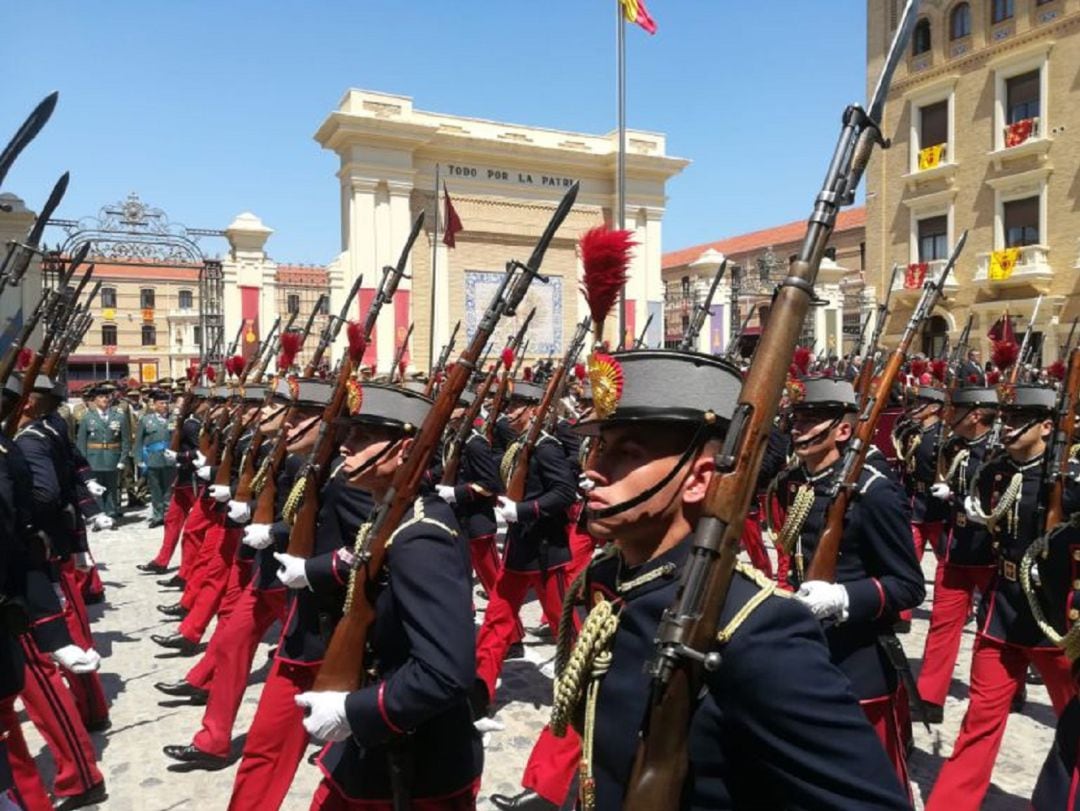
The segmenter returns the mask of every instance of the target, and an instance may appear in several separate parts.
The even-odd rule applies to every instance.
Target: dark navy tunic
[[[919,443],[914,452],[914,471],[904,471],[904,483],[911,498],[912,516],[912,523],[930,523],[944,521],[948,514],[948,508],[945,502],[930,495],[930,488],[937,479],[938,448],[943,424],[939,421],[930,426],[914,429],[908,443],[914,441],[913,437],[919,436]]]
[[[825,633],[834,662],[847,674],[859,699],[866,700],[892,695],[896,688],[896,672],[878,643],[879,635],[889,634],[901,611],[918,606],[926,595],[923,576],[915,555],[911,530],[902,491],[874,468],[864,467],[846,515],[836,570],[836,582],[844,585],[849,595],[849,615],[846,621],[829,624]],[[788,473],[777,492],[782,506],[787,509],[800,485],[807,483],[813,487],[815,499],[799,535],[806,571],[810,568],[831,501],[829,492],[832,480],[839,468],[840,462],[813,476],[801,465]],[[800,586],[794,566],[788,578],[793,588]]]
[[[577,498],[576,479],[572,473],[561,444],[549,434],[542,433],[530,456],[524,497],[517,507],[518,521],[510,525],[507,531],[505,565],[507,569],[520,572],[543,571],[565,564],[570,560],[567,529],[567,512]]]
[[[493,509],[496,495],[504,490],[499,475],[499,464],[486,437],[474,428],[463,446],[454,489],[456,514],[469,540],[493,536],[497,530]]]
[[[944,561],[953,566],[978,567],[994,566],[995,561],[990,534],[984,525],[968,520],[964,505],[965,498],[973,491],[976,475],[986,456],[990,431],[972,440],[957,436],[952,437],[945,450],[946,465],[951,465],[956,453],[968,452],[967,459],[958,465],[951,479],[947,483],[952,493],[948,526],[951,530],[947,536]]]
[[[1080,811],[1080,794],[1075,787],[1080,781],[1080,700],[1074,696],[1069,702],[1058,721],[1053,744],[1040,772],[1031,800],[1031,808],[1035,811]]]
[[[821,629],[806,608],[788,597],[766,596],[719,649],[723,658],[719,670],[706,675],[706,690],[694,709],[689,735],[689,774],[678,809],[909,809],[908,797],[842,674],[830,660]],[[679,570],[690,551],[689,540],[635,569],[622,568],[619,557],[603,559],[590,569],[586,593],[591,606],[597,594],[613,602],[620,612],[612,647],[612,663],[600,686],[594,742],[597,809],[610,811],[621,808],[648,702],[649,679],[642,669],[655,651],[654,638],[661,614],[675,598]],[[734,576],[720,619],[719,628],[727,627],[737,612],[760,593],[763,586],[741,571]],[[661,568],[665,574],[622,593],[618,587]]]
[[[392,539],[375,603],[376,618],[369,636],[369,656],[364,666],[378,673],[366,686],[348,695],[345,708],[353,737],[326,747],[319,761],[324,773],[345,796],[356,799],[389,799],[392,794],[388,764],[392,746],[404,747],[413,764],[412,799],[444,797],[469,788],[482,772],[484,751],[467,702],[467,690],[476,677],[469,554],[450,506],[436,497],[419,498]]]

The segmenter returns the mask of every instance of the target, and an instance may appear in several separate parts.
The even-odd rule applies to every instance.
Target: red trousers
[[[200,730],[193,739],[194,746],[200,750],[221,757],[227,757],[230,753],[233,726],[245,691],[258,643],[275,620],[284,620],[285,589],[270,591],[258,590],[249,585],[238,600],[227,622],[219,623],[213,637],[220,639],[215,646],[213,662],[213,678],[209,686],[209,695]]]
[[[1001,744],[1013,697],[1023,684],[1029,664],[1034,665],[1042,677],[1056,713],[1059,717],[1076,690],[1070,675],[1070,665],[1064,654],[1058,649],[1022,647],[1003,643],[978,633],[975,641],[971,669],[969,705],[951,755],[942,767],[926,805],[927,811],[978,811],[990,782],[995,761]]]
[[[522,779],[522,787],[533,791],[544,799],[560,807],[564,804],[579,766],[581,757],[581,739],[572,727],[568,727],[565,736],[561,738],[554,736],[549,726],[545,726],[531,752]]]
[[[542,608],[545,620],[553,627],[557,627],[566,585],[566,566],[546,571],[518,572],[503,568],[498,578],[494,591],[489,594],[489,601],[477,640],[477,676],[486,683],[490,697],[494,697],[496,683],[501,672],[504,658],[510,646],[515,640],[515,631],[519,622],[519,613],[530,586],[534,589]]]
[[[910,786],[906,761],[903,731],[898,714],[898,700],[896,695],[860,701],[860,706],[882,743],[886,753],[895,770],[901,785],[910,796]],[[905,701],[907,696],[901,691]]]
[[[161,547],[152,562],[162,566],[169,565],[184,528],[185,522],[195,505],[196,498],[194,488],[189,485],[185,486],[177,484],[173,488],[172,494],[164,518],[164,531]],[[181,567],[189,559],[188,548],[194,546],[194,537],[182,547],[181,560]],[[190,552],[195,552],[193,547]]]
[[[73,563],[70,559],[61,563],[59,567],[59,583],[66,600],[64,616],[66,626],[74,644],[84,649],[92,649],[94,645],[83,595],[77,583],[76,570]],[[82,674],[65,673],[66,681],[70,686],[81,720],[86,724],[107,719],[109,714],[108,704],[98,672]]]
[[[201,551],[206,534],[212,525],[215,514],[213,508],[215,502],[207,497],[195,497],[193,505],[184,522],[182,528],[180,577],[188,584],[199,576],[201,569]]]
[[[258,811],[281,808],[307,745],[308,737],[303,725],[304,711],[295,704],[294,697],[312,689],[320,663],[290,663],[276,659],[264,686],[252,725],[249,730],[228,807],[229,811]]]
[[[489,534],[470,539],[470,553],[473,569],[486,593],[490,596],[494,590],[501,563],[496,546],[495,534]]]
[[[32,756],[27,746],[18,717],[14,709],[15,695],[0,698],[0,728],[6,747],[6,758],[13,780],[14,798],[25,811],[52,811],[53,807]],[[4,805],[0,801],[0,809]]]
[[[87,569],[76,568],[74,572],[75,580],[85,603],[88,600],[95,598],[99,599],[104,597],[105,590],[97,569],[95,565],[91,565],[91,567]]]
[[[393,803],[389,801],[367,800],[352,800],[340,794],[328,780],[324,778],[317,787],[309,811],[393,811]],[[471,786],[450,796],[438,798],[411,798],[409,804],[410,811],[473,811],[476,807],[476,799],[480,786],[479,777]]]
[[[241,528],[226,528],[223,516],[206,534],[199,556],[206,561],[195,591],[186,588],[181,603],[190,611],[182,620],[178,632],[190,641],[197,642],[201,640],[210,622],[217,613],[224,596],[242,533]]]
[[[929,631],[926,637],[922,664],[917,683],[919,693],[924,701],[940,706],[944,704],[955,666],[962,633],[974,603],[974,592],[985,593],[994,573],[994,566],[961,566],[942,561],[937,566]]]
[[[741,539],[741,543],[748,555],[753,566],[771,579],[773,575],[772,565],[764,543],[760,521],[757,517],[748,516],[745,520]]]
[[[917,559],[921,562],[927,545],[931,548],[935,555],[940,558],[941,542],[943,536],[944,524],[941,520],[934,522],[913,522],[911,525]]]
[[[53,756],[56,768],[53,791],[56,796],[65,797],[83,793],[104,780],[96,764],[96,754],[70,691],[66,688],[58,666],[39,650],[28,636],[24,635],[20,638],[26,660],[25,684],[21,697],[28,715],[46,742]]]
[[[252,562],[237,558],[230,571],[228,584],[217,614],[219,628],[224,627],[228,622],[241,596],[247,588],[252,576]],[[209,690],[213,676],[216,651],[224,636],[215,632],[212,636],[206,651],[197,663],[188,673],[185,678],[188,683],[201,689]]]

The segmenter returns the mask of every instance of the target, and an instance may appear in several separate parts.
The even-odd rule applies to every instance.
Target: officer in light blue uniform
[[[151,396],[151,409],[139,419],[135,433],[134,458],[141,475],[148,483],[152,507],[152,512],[149,527],[163,526],[164,514],[169,492],[176,474],[176,465],[167,460],[164,452],[169,446],[172,434],[168,413],[170,398],[169,392],[156,389]]]

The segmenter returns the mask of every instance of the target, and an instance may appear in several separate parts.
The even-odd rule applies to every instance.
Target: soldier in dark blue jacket
[[[996,558],[997,572],[981,600],[977,617],[978,627],[972,657],[968,708],[952,754],[941,769],[926,808],[935,811],[955,811],[979,808],[987,790],[1015,693],[1023,685],[1029,664],[1040,672],[1056,713],[1061,715],[1075,692],[1068,659],[1047,636],[1034,617],[1020,582],[1021,561],[1033,542],[1044,533],[1038,504],[1044,498],[1043,461],[1047,439],[1054,429],[1055,391],[1037,386],[1017,386],[1002,393],[1000,405],[1003,423],[1001,443],[1005,451],[981,467],[972,492],[965,500],[966,520],[986,524]]]
[[[915,556],[904,495],[900,488],[871,466],[864,465],[845,517],[835,583],[806,579],[832,501],[831,490],[840,469],[843,450],[851,436],[857,408],[853,388],[849,382],[830,378],[812,378],[802,381],[802,396],[791,403],[792,446],[800,464],[784,473],[776,490],[786,516],[778,541],[792,557],[793,564],[788,576],[791,587],[799,589],[795,598],[805,603],[823,623],[833,662],[849,677],[854,691],[905,787],[908,781],[903,742],[908,730],[900,729],[897,714],[898,673],[882,645],[895,644],[889,637],[899,612],[919,605],[925,595],[922,574]]]
[[[364,687],[354,692],[308,692],[296,697],[297,704],[310,711],[303,725],[317,739],[332,741],[319,759],[324,775],[311,808],[342,808],[350,800],[368,801],[372,808],[389,808],[393,795],[390,761],[406,778],[408,798],[398,796],[398,802],[438,801],[440,809],[474,808],[483,762],[482,745],[473,724],[467,696],[475,671],[468,550],[451,507],[436,496],[420,496],[406,514],[392,538],[373,599],[376,615],[369,638],[365,672],[371,674]],[[364,384],[361,399],[350,411],[351,432],[342,447],[346,472],[378,502],[384,497],[411,444],[411,435],[427,416],[431,400],[395,387]],[[315,592],[340,589],[343,571],[336,565],[321,570],[312,559],[305,567],[305,576]],[[354,537],[344,537],[341,545],[351,548]],[[333,557],[342,561],[345,550]]]
[[[581,632],[601,631],[599,650],[566,657],[558,682],[582,678],[578,701],[559,689],[551,723],[557,735],[570,723],[578,724],[589,759],[581,764],[586,808],[621,809],[651,689],[643,668],[655,652],[655,636],[662,612],[672,605],[723,435],[733,414],[741,380],[734,368],[710,356],[651,350],[613,354],[623,384],[620,396],[600,407],[597,418],[579,427],[598,436],[585,473],[592,483],[586,505],[589,532],[611,542],[609,554],[591,566],[584,582],[569,597],[589,611]],[[705,685],[695,704],[687,744],[689,763],[681,797],[671,797],[671,807],[692,808],[908,809],[907,797],[842,673],[831,661],[819,623],[800,602],[786,597],[752,568],[738,566],[717,625],[719,666],[705,674]],[[600,653],[610,654],[603,667],[594,666]]]
[[[913,424],[906,437],[900,452],[902,468],[901,474],[912,505],[911,522],[916,554],[920,562],[928,544],[939,558],[943,553],[941,539],[948,508],[942,501],[931,496],[930,489],[937,479],[938,448],[942,429],[941,415],[945,401],[944,390],[930,386],[919,386],[916,391],[914,404],[907,414]]]

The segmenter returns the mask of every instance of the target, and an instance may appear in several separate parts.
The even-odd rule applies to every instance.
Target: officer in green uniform
[[[149,486],[152,511],[149,528],[163,525],[165,509],[169,491],[176,474],[176,464],[167,460],[164,452],[169,446],[172,434],[169,418],[170,393],[158,389],[151,394],[151,408],[140,418],[135,432],[134,449],[134,458],[140,473]]]
[[[110,386],[99,386],[93,390],[91,404],[80,424],[77,439],[77,446],[88,461],[98,483],[105,487],[106,491],[99,499],[99,503],[106,515],[116,520],[120,518],[120,509],[118,487],[119,473],[124,467],[124,460],[130,453],[130,436],[122,413],[110,404],[114,388]]]

